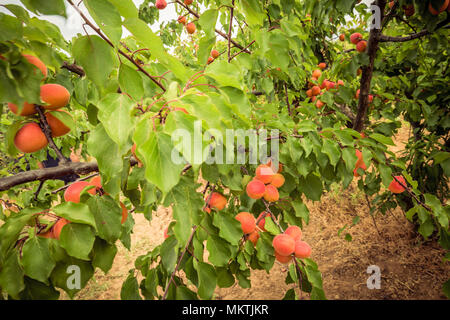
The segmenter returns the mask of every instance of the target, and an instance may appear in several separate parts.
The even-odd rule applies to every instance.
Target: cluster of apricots
[[[253,199],[259,199],[264,198],[268,202],[275,202],[279,200],[279,194],[278,189],[284,184],[285,180],[284,176],[281,174],[282,170],[282,164],[280,163],[277,172],[272,168],[272,164],[270,160],[267,164],[262,164],[257,167],[255,177],[246,185],[246,192],[249,197]]]
[[[310,89],[306,91],[307,96],[311,99],[311,102],[315,102],[316,107],[320,109],[325,105],[322,101],[317,98],[318,96],[323,94],[326,91],[339,88],[339,86],[344,85],[344,81],[340,80],[336,83],[325,78],[319,85],[318,80],[322,75],[322,71],[327,67],[326,63],[321,62],[318,66],[320,68],[313,71],[311,80],[308,85]]]
[[[361,53],[366,51],[367,45],[367,41],[363,40],[362,34],[360,33],[353,33],[350,37],[351,44],[352,43],[356,45],[356,50]]]
[[[312,250],[308,243],[302,240],[301,241],[302,233],[301,229],[297,226],[289,226],[283,233],[275,236],[272,243],[275,251],[275,256],[276,260],[283,264],[287,264],[292,261],[293,256],[300,259],[309,258]]]
[[[65,201],[69,202],[80,203],[80,198],[81,192],[87,187],[94,187],[86,191],[94,196],[102,187],[101,180],[101,176],[96,176],[89,181],[79,181],[75,182],[68,187],[64,193],[64,197]],[[60,234],[63,226],[70,223],[70,221],[64,218],[59,218],[50,229],[46,232],[38,235],[47,238],[60,239]],[[121,223],[123,224],[126,220],[128,216],[128,211],[124,204],[120,201],[120,205],[122,209],[122,216]]]
[[[220,56],[220,53],[216,50],[215,49],[211,51],[210,57],[208,57],[208,59],[207,63],[209,64],[211,63]]]
[[[430,1],[428,6],[429,12],[433,15],[438,15],[446,10],[450,12],[450,0],[445,0],[440,7],[436,8],[432,5],[432,1]],[[407,17],[414,15],[415,11],[414,4],[410,4],[408,5],[403,5],[402,7]],[[392,9],[394,6],[396,1],[390,1],[388,6]]]
[[[70,99],[70,93],[63,85],[47,83],[40,86],[40,98],[42,102],[42,107],[47,110],[44,114],[52,133],[52,137],[59,137],[66,134],[71,130],[65,124],[52,114],[52,112],[67,112],[59,109],[68,104]],[[25,123],[17,132],[14,139],[14,143],[17,149],[24,153],[30,153],[38,151],[47,146],[48,142],[46,137],[41,128],[35,121]],[[34,115],[37,111],[34,104],[25,102],[22,107],[19,114],[19,107],[12,103],[8,103],[9,109],[15,114],[23,117]],[[43,62],[37,57],[29,55],[23,55],[28,62],[36,66],[42,73],[45,79],[47,76],[47,68]]]
[[[179,16],[177,20],[177,22],[184,25],[186,29],[186,30],[189,34],[193,34],[196,30],[196,25],[192,22],[187,23],[187,21],[186,16]],[[165,9],[168,3],[164,0],[157,0],[155,4],[156,8],[160,10]],[[184,0],[184,4],[187,6],[191,5],[193,2],[193,0]]]
[[[410,5],[403,5],[402,7],[404,11],[406,16],[409,17],[413,15],[414,15],[415,11],[414,5],[412,4],[408,4]],[[389,8],[391,8],[392,9],[395,3],[395,1],[390,1],[389,4]]]

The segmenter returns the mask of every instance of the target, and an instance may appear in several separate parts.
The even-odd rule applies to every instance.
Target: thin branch
[[[192,231],[184,250],[183,251],[174,270],[171,275],[170,279],[166,286],[162,299],[163,300],[165,300],[171,283],[172,283],[174,276],[177,271],[186,252],[187,252],[190,245],[193,239],[193,237],[198,226],[194,226],[192,229]]]
[[[247,49],[254,43],[255,43],[255,40],[252,41],[252,42],[240,51],[234,54],[231,57],[230,61],[235,57],[240,54],[244,52],[248,53]]]
[[[61,191],[66,189],[71,186],[71,185],[80,181],[84,181],[89,179],[93,177],[98,175],[100,173],[95,173],[78,179],[71,183],[65,185],[57,189],[52,191],[52,194],[55,194]]]
[[[50,127],[43,112],[41,107],[35,104],[35,108],[39,115],[40,119],[41,128],[47,139],[50,147],[54,150],[58,158],[60,163],[63,165],[67,163],[68,163],[68,161],[57,147],[52,138],[52,132]]]
[[[78,7],[76,7],[72,1],[73,0],[67,0],[75,9],[83,19],[87,25],[88,25],[103,39],[112,47],[115,48],[114,44],[101,32],[101,30],[92,23],[89,20]],[[165,87],[144,69],[143,70],[142,66],[133,59],[127,54],[120,49],[116,48],[119,54],[123,56],[132,63],[142,72],[164,91],[166,91]]]
[[[81,77],[85,76],[85,72],[83,68],[82,67],[75,64],[76,63],[70,64],[68,62],[64,61],[63,64],[64,65],[60,67],[63,69],[66,69],[74,73],[79,75]]]
[[[284,88],[286,101],[288,109],[288,112],[291,117],[292,117],[291,106],[290,107],[288,92],[287,85],[288,84],[284,83]]]
[[[232,25],[234,13],[234,4],[235,0],[232,0],[232,6],[230,9],[230,17],[228,35],[228,62],[231,62],[231,41]]]

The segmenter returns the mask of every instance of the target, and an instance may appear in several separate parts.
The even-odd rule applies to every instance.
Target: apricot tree
[[[286,283],[292,286],[285,294],[284,299],[299,299],[305,291],[311,299],[325,299],[320,268],[314,261],[314,244],[302,241],[302,230],[310,219],[308,203],[318,201],[335,185],[346,189],[354,180],[367,199],[371,212],[386,213],[400,205],[425,240],[438,241],[447,251],[450,247],[449,229],[448,178],[450,170],[448,34],[450,8],[447,1],[375,0],[372,13],[361,1],[251,0],[145,1],[138,9],[132,0],[54,0],[45,2],[21,1],[23,6],[4,4],[7,13],[0,13],[0,203],[0,299],[58,299],[62,288],[72,297],[87,284],[97,267],[107,274],[113,263],[119,242],[130,249],[135,214],[143,214],[149,221],[160,204],[172,209],[173,221],[166,229],[164,242],[136,260],[121,288],[121,299],[212,299],[215,289],[229,287],[236,283],[249,289],[251,269],[270,271],[276,263],[287,264]],[[38,17],[42,14],[66,16],[66,7],[72,7],[83,20],[84,33],[66,41],[57,26]],[[393,138],[404,122],[414,128],[403,153],[392,152]],[[78,267],[81,286],[76,288],[67,282],[69,268]],[[158,13],[171,7],[177,12],[171,21],[161,21]],[[37,165],[49,156],[59,160],[58,166],[41,168]],[[66,185],[58,178],[75,174],[82,177]],[[72,162],[67,159],[75,149],[83,161]],[[159,23],[157,33],[149,25]],[[84,5],[90,16],[79,8]],[[260,157],[262,150],[271,151]]]

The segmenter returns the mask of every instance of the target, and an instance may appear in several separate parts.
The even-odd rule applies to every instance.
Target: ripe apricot
[[[92,185],[96,186],[97,189],[101,189],[102,188],[101,177],[102,176],[98,175],[94,177],[89,181],[90,185]]]
[[[186,24],[186,16],[179,16],[177,20],[179,24],[180,23],[184,25]]]
[[[326,67],[327,66],[326,63],[319,63],[318,66],[321,70],[324,70]]]
[[[366,51],[367,46],[367,42],[364,40],[360,41],[359,41],[356,46],[356,50],[361,53]]]
[[[70,223],[71,222],[63,218],[61,218],[53,225],[52,229],[53,237],[54,238],[59,240],[60,238],[60,234],[64,226]]]
[[[81,202],[80,201],[80,195],[82,191],[85,187],[91,186],[93,185],[86,181],[77,181],[69,186],[66,190],[64,194],[64,197],[65,201],[69,202],[69,201],[77,203]],[[95,195],[97,189],[93,188],[88,191],[91,195]]]
[[[278,190],[275,186],[268,184],[270,185],[266,185],[266,187],[264,195],[264,199],[269,202],[275,202],[279,200],[279,194]]]
[[[121,224],[123,224],[127,219],[128,215],[128,211],[125,205],[121,202],[120,201],[120,205],[122,209],[122,215]]]
[[[275,251],[275,256],[276,260],[283,264],[287,264],[291,262],[292,262],[292,257],[291,255],[285,256],[281,255]]]
[[[319,86],[313,86],[312,88],[312,92],[313,96],[315,96],[319,95],[321,90]]]
[[[64,135],[70,132],[70,128],[66,126],[63,122],[56,117],[50,112],[46,112],[45,115],[47,122],[49,125],[52,132],[52,137],[59,137]],[[61,110],[56,110],[52,112],[64,112],[68,114],[70,114],[68,112]]]
[[[272,185],[277,188],[279,188],[285,183],[285,179],[283,175],[279,173],[276,173],[273,177],[272,182],[271,180],[271,185]]]
[[[247,236],[247,239],[251,241],[255,247],[260,236],[257,230],[256,230],[254,231]]]
[[[406,186],[406,182],[404,177],[402,176],[395,176],[396,179],[393,179],[388,188],[391,192],[397,194],[401,193],[405,191],[405,188],[398,182],[396,181],[398,180],[404,185]]]
[[[214,60],[214,58],[212,57],[208,57],[207,64],[209,64],[213,62]]]
[[[356,163],[354,171],[354,175],[355,177],[359,177],[358,171],[357,173],[358,168],[360,168],[364,170],[368,169],[367,168],[366,164],[364,162],[362,152],[359,150],[355,150],[356,155],[358,159]]]
[[[279,234],[274,237],[272,244],[274,248],[277,253],[283,256],[288,256],[294,253],[295,249],[295,241],[290,235],[284,234]]]
[[[184,4],[187,5],[191,5],[193,2],[193,0],[184,0]]]
[[[362,40],[362,34],[360,33],[353,33],[350,37],[350,39],[351,43],[355,44],[355,45]]]
[[[20,128],[17,132],[14,139],[14,143],[17,149],[24,153],[30,153],[38,151],[48,145],[48,141],[45,135],[38,124],[34,122],[25,124],[21,129]]]
[[[219,211],[224,209],[227,203],[227,199],[221,194],[216,192],[213,192],[209,200],[208,207],[211,208],[217,209]]]
[[[265,192],[265,185],[262,181],[254,179],[247,184],[246,188],[246,192],[249,197],[253,199],[258,199],[262,198]]]
[[[345,34],[341,34],[339,37],[340,41],[345,41]]]
[[[211,56],[215,59],[217,59],[220,55],[220,53],[216,50],[212,50],[211,52]]]
[[[274,173],[271,167],[267,165],[263,164],[262,164],[258,166],[256,170],[256,179],[261,181],[266,184],[270,183],[272,181],[274,174]]]
[[[31,115],[36,113],[35,105],[25,102],[23,105],[21,113],[18,115],[22,116],[26,116]],[[18,106],[12,103],[8,103],[8,106],[11,111],[15,114],[17,115],[18,113]]]
[[[164,238],[167,239],[169,237],[168,232],[168,226],[164,231]]]
[[[302,232],[300,228],[297,226],[290,226],[283,232],[286,234],[292,237],[295,241],[300,240],[302,236]]]
[[[186,25],[186,29],[189,34],[193,34],[195,32],[196,28],[195,24],[192,22],[191,22]]]
[[[70,99],[70,94],[68,90],[64,86],[57,84],[46,84],[41,86],[40,91],[40,96],[42,101],[46,103],[43,107],[46,109],[54,110],[67,105]]]
[[[243,231],[244,234],[249,234],[255,231],[256,227],[256,220],[254,216],[251,213],[247,212],[241,212],[235,216],[236,220],[240,221],[241,223],[241,227]]]
[[[166,8],[167,4],[168,3],[164,0],[156,0],[156,1],[155,5],[157,9],[161,10],[165,8]]]
[[[29,63],[34,65],[38,68],[39,68],[43,75],[44,75],[44,79],[46,78],[48,73],[46,65],[38,58],[34,56],[30,55],[22,54],[22,55]]]
[[[312,250],[308,243],[305,243],[307,242],[301,240],[297,240],[295,243],[295,249],[294,253],[296,258],[300,258],[301,259],[305,258],[309,258],[310,255]]]
[[[313,96],[312,91],[312,89],[310,89],[306,91],[306,93],[308,97],[312,97]]]
[[[312,76],[313,77],[319,79],[322,74],[321,70],[317,69],[313,71]]]
[[[316,105],[316,107],[320,109],[325,105],[321,100],[317,100]]]

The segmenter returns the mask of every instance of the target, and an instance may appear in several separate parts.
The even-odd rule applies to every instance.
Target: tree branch
[[[230,9],[230,17],[228,35],[228,61],[230,64],[231,60],[231,40],[232,26],[234,11],[234,0],[232,0],[232,6]]]
[[[83,68],[82,67],[75,64],[76,63],[70,64],[68,62],[64,61],[63,64],[64,65],[60,67],[63,69],[66,69],[74,73],[79,75],[81,77],[85,76],[85,72]]]
[[[423,30],[423,31],[403,37],[397,37],[382,35],[380,37],[380,42],[405,42],[413,40],[432,34],[433,33],[427,30]],[[448,25],[443,28],[447,29],[450,28],[450,25]]]

